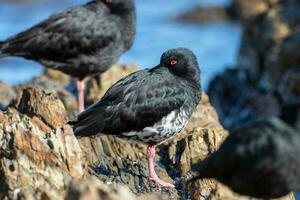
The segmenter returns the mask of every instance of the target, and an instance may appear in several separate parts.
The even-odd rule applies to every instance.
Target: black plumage
[[[148,144],[152,146],[162,142],[179,132],[187,122],[198,103],[200,99],[201,90],[200,83],[200,70],[195,56],[190,50],[183,48],[178,48],[166,52],[162,55],[160,64],[156,67],[139,71],[128,76],[120,80],[109,89],[99,102],[93,105],[78,116],[78,121],[73,122],[76,137],[81,137],[99,134],[109,134]]]
[[[147,127],[151,127],[173,111],[178,111],[183,107],[189,118],[199,101],[200,95],[200,74],[197,62],[194,56],[189,50],[181,48],[182,49],[171,50],[165,53],[162,57],[160,65],[151,69],[147,69],[136,72],[120,80],[108,90],[101,100],[82,113],[78,115],[78,120],[74,125],[76,136],[88,136],[101,133],[108,134],[117,135],[121,137],[128,137],[122,134],[127,132],[134,131],[138,132]],[[169,63],[174,59],[178,60],[177,66],[172,66]],[[150,137],[150,141],[140,141],[147,143],[158,143],[162,141],[152,141]],[[134,137],[129,134],[128,138]],[[140,138],[133,138],[138,140]]]
[[[64,11],[53,14],[49,18],[26,30],[11,37],[0,43],[0,56],[18,56],[34,60],[39,62],[47,67],[57,69],[76,77],[82,79],[88,75],[106,71],[111,65],[115,63],[121,54],[130,48],[133,42],[135,34],[135,8],[133,0],[94,0],[84,5],[70,8]]]
[[[296,130],[300,132],[300,103],[296,103],[292,104],[288,104],[283,106],[282,109],[280,118],[285,122],[296,129]]]
[[[182,178],[189,181],[205,178],[213,178],[227,185],[233,190],[241,194],[259,198],[277,198],[286,195],[290,192],[300,189],[300,161],[299,157],[300,153],[300,132],[291,126],[295,121],[288,119],[293,123],[289,124],[278,118],[274,118],[267,120],[255,122],[239,128],[232,132],[217,151],[207,158],[192,166],[192,171]],[[293,116],[299,116],[299,106],[289,106],[285,108],[282,116],[294,118]]]
[[[95,0],[83,5],[70,8],[64,11],[53,14],[49,18],[26,30],[15,35],[0,43],[0,57],[13,56],[23,57],[27,59],[38,61],[46,67],[56,69],[73,76],[77,77],[80,81],[88,75],[105,72],[111,66],[116,63],[120,56],[132,46],[134,40],[136,29],[136,15],[135,6],[133,0]],[[84,82],[79,82],[77,85],[81,110],[83,110],[83,98]]]

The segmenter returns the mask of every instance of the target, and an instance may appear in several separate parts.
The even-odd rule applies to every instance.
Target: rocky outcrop
[[[207,7],[197,6],[191,10],[185,12],[180,14],[175,17],[175,20],[181,22],[200,23],[214,22],[216,21],[233,20],[233,16],[231,16],[229,8],[226,8],[218,6],[212,7]]]
[[[197,6],[191,10],[185,12],[175,17],[175,20],[179,21],[197,23],[204,23],[218,21],[232,21],[246,23],[250,19],[258,15],[262,14],[275,7],[282,3],[286,3],[287,4],[297,2],[293,0],[282,1],[280,0],[253,0],[249,1],[243,0],[233,0],[231,4],[225,7],[219,6],[207,6],[209,7],[201,6]],[[290,10],[295,13],[297,12],[297,7],[289,7]]]
[[[242,21],[246,21],[254,16],[256,16],[263,13],[267,11],[271,8],[277,5],[281,0],[254,0],[250,1],[240,0],[233,0],[233,1],[230,7],[231,9],[234,13],[236,18],[242,20]]]
[[[82,178],[86,172],[85,161],[84,163],[83,154],[70,126],[65,125],[66,120],[66,112],[63,105],[59,99],[53,95],[46,93],[34,88],[30,88],[23,91],[23,96],[20,102],[18,110],[12,108],[0,113],[0,173],[1,175],[0,180],[1,184],[0,195],[0,199],[41,199],[45,198],[56,199],[61,199],[70,180]]]
[[[220,116],[221,121],[227,129],[252,120],[278,115],[280,108],[283,104],[294,103],[300,102],[300,29],[299,30],[300,18],[299,11],[300,5],[299,1],[289,1],[279,1],[269,2],[270,8],[266,11],[253,17],[246,23],[242,43],[239,54],[237,65],[236,69],[228,69],[224,73],[217,76],[211,81],[208,93],[211,98],[212,103],[216,108]]]
[[[123,199],[130,200],[134,200],[136,199],[134,195],[125,186],[121,186],[115,187],[117,186],[109,185],[105,184],[95,177],[92,177],[85,180],[75,180],[71,181],[66,194],[65,199],[68,200],[118,200]]]
[[[227,135],[227,133],[219,123],[217,114],[209,102],[208,96],[203,93],[202,99],[187,126],[180,134],[158,147],[158,154],[156,160],[156,169],[160,177],[164,180],[176,183],[176,189],[160,188],[147,179],[146,154],[146,145],[130,143],[112,136],[100,136],[76,140],[72,129],[66,122],[69,115],[65,109],[66,103],[58,99],[58,93],[52,94],[31,86],[23,91],[18,99],[9,104],[18,103],[0,114],[0,199],[80,199],[84,200],[103,199],[107,200],[120,199],[163,199],[250,199],[246,197],[242,197],[229,191],[226,187],[212,180],[206,180],[190,185],[184,185],[179,178],[189,170],[191,165],[199,160],[203,159],[217,149]],[[91,99],[100,97],[108,87],[121,77],[137,69],[136,67],[115,67],[102,76],[102,88],[94,88],[93,81],[89,82],[88,93],[93,93]],[[59,81],[50,76],[45,76],[58,84]],[[295,199],[292,195],[282,199]],[[104,81],[109,78],[110,82]]]

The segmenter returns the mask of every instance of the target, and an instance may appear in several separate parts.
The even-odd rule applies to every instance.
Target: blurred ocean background
[[[237,24],[226,22],[209,23],[198,25],[194,24],[175,22],[174,17],[183,12],[192,8],[196,5],[209,6],[230,4],[230,0],[186,0],[182,1],[174,0],[136,0],[137,10],[137,37],[133,48],[128,52],[122,56],[118,63],[131,64],[136,64],[143,68],[152,67],[158,64],[161,54],[168,49],[178,47],[187,47],[193,50],[196,54],[200,63],[202,72],[202,85],[207,88],[209,80],[217,73],[223,71],[224,68],[235,64],[241,37],[241,27]],[[0,41],[31,26],[48,17],[51,13],[62,10],[68,7],[85,3],[85,0],[64,0],[60,1],[50,0],[42,0],[32,3],[14,3],[11,1],[0,1]],[[33,76],[37,76],[43,72],[43,68],[37,63],[19,58],[5,58],[0,60],[0,80],[12,84],[16,84],[29,81]]]

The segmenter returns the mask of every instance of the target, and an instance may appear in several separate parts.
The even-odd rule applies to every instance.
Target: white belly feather
[[[189,118],[189,114],[184,111],[184,109],[180,108],[179,110],[175,110],[170,113],[152,126],[146,127],[141,131],[137,132],[138,131],[133,131],[122,133],[123,136],[128,137],[132,137],[133,140],[139,140],[145,143],[159,143],[173,136],[182,130],[186,124]]]

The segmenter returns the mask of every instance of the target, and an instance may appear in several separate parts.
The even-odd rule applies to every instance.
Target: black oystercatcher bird
[[[49,68],[56,69],[78,78],[77,87],[79,102],[79,110],[84,111],[84,84],[83,80],[86,76],[106,71],[112,65],[116,63],[121,54],[128,50],[132,45],[134,40],[136,29],[136,14],[134,0],[94,0],[84,5],[71,8],[52,15],[47,19],[27,30],[15,35],[0,43],[0,57],[11,56],[16,56],[37,61]]]
[[[268,120],[256,122],[246,125],[233,131],[217,151],[207,158],[192,166],[192,171],[182,178],[189,181],[206,178],[213,178],[227,185],[234,191],[244,195],[265,199],[276,198],[286,195],[292,191],[296,191],[300,189],[300,132],[293,128],[294,125],[300,122],[300,104],[284,107],[282,116],[284,116],[283,121],[278,118],[273,118]]]
[[[200,80],[200,70],[195,55],[190,50],[183,48],[178,48],[166,52],[162,55],[160,64],[152,69],[146,69],[133,73],[122,79],[112,86],[106,93],[101,100],[78,115],[78,121],[70,123],[74,125],[75,135],[79,137],[84,137],[99,134],[105,134],[114,135],[131,140],[148,144],[147,153],[149,174],[151,179],[159,185],[169,187],[174,187],[174,185],[163,181],[159,179],[154,169],[155,145],[160,144],[182,130],[199,102],[201,93]]]

